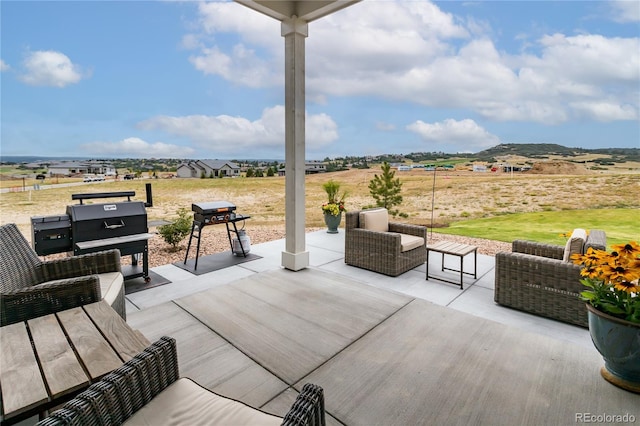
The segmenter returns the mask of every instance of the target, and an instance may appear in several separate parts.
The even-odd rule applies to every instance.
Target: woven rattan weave
[[[38,423],[39,426],[70,425],[119,425],[123,423],[179,378],[177,350],[175,339],[166,336],[161,338],[121,367],[111,373],[43,420]],[[324,400],[322,387],[306,383],[281,424],[289,426],[300,425],[321,426],[325,424]],[[200,419],[199,424],[206,424],[206,419]]]
[[[0,325],[6,325],[101,300],[100,282],[97,274],[121,271],[119,250],[113,250],[43,262],[37,255],[15,224],[7,224],[0,227]],[[126,318],[124,291],[124,286],[112,305],[122,318]]]
[[[425,263],[426,259],[426,246],[424,245],[405,252],[401,252],[401,240],[400,233],[422,237],[426,243],[426,227],[417,225],[406,224],[395,222],[389,222],[389,232],[378,232],[360,228],[359,217],[359,211],[351,211],[346,213],[345,234],[345,263],[354,266],[392,276],[397,276]]]

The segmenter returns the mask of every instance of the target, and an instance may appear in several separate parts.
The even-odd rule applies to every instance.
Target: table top
[[[434,251],[449,254],[463,256],[477,250],[476,246],[453,242],[442,241],[432,245],[427,245],[427,251]]]
[[[86,388],[139,353],[150,344],[146,338],[131,328],[106,302],[103,301],[5,326],[0,329],[0,382],[2,402],[2,419],[6,420],[19,415],[33,415],[63,402]]]

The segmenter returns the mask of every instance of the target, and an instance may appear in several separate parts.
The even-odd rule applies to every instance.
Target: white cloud
[[[551,125],[584,118],[586,109],[598,121],[633,120],[639,117],[640,39],[587,34],[578,35],[548,34],[536,40],[528,40],[523,53],[510,53],[499,49],[486,35],[496,36],[487,23],[446,13],[431,2],[369,1],[361,2],[311,24],[306,42],[306,88],[308,102],[334,97],[365,96],[419,104],[435,108],[452,108],[470,110],[488,120],[534,122]],[[235,3],[214,3],[201,5],[202,48],[191,59],[201,72],[219,75],[234,83],[253,87],[282,86],[283,43],[276,21]],[[629,18],[638,15],[638,1],[624,1],[611,4]],[[605,105],[610,108],[588,108],[584,105]],[[238,42],[220,43],[221,37]]]
[[[0,59],[0,72],[6,71],[10,69],[10,66],[4,62],[4,61]]]
[[[443,121],[435,123],[426,123],[419,120],[407,126],[407,130],[411,131],[419,135],[421,139],[429,144],[444,146],[445,145],[453,145],[462,150],[474,150],[487,148],[499,144],[500,142],[499,138],[478,125],[474,120],[468,119],[464,119],[459,121],[452,119],[447,119]]]
[[[34,51],[27,54],[23,62],[25,73],[20,76],[20,79],[27,84],[35,86],[48,86],[61,88],[71,84],[79,82],[83,77],[82,71],[78,65],[73,64],[69,58],[62,53],[54,51]]]
[[[163,116],[157,116],[138,123],[138,127],[144,130],[153,130],[157,129],[175,135],[186,137],[202,148],[217,153],[225,153],[246,151],[249,158],[255,149],[260,151],[277,149],[283,151],[285,138],[284,106],[276,106],[264,110],[260,119],[253,121],[243,117],[233,117],[226,115],[213,116],[195,115],[179,117]],[[316,149],[329,144],[338,139],[337,125],[328,115],[323,114],[306,115],[306,144],[309,149]]]
[[[604,101],[600,102],[576,102],[571,104],[571,106],[577,113],[581,113],[585,118],[597,121],[606,122],[620,120],[633,120],[638,117],[638,113],[637,109],[630,105],[621,105],[615,102],[609,102]]]
[[[279,23],[273,19],[255,12],[236,3],[211,2],[199,4],[200,33],[190,33],[183,38],[183,47],[197,51],[189,59],[196,69],[201,71],[205,74],[218,75],[232,82],[256,88],[283,84],[283,55],[282,51],[283,43],[279,33]],[[240,41],[231,44],[233,48],[225,52],[216,43],[216,33],[233,33],[239,35]]]
[[[135,137],[130,137],[117,142],[93,142],[81,145],[81,149],[86,152],[96,155],[103,155],[107,156],[112,155],[116,157],[138,157],[147,158],[151,157],[162,158],[187,158],[196,152],[190,147],[168,144],[160,142],[150,143]]]
[[[606,3],[611,6],[611,15],[613,20],[617,22],[623,23],[636,22],[640,22],[640,2],[633,0],[613,0]]]
[[[276,76],[270,69],[268,64],[257,56],[253,50],[246,48],[243,44],[239,44],[234,47],[229,55],[222,52],[218,47],[206,48],[202,48],[199,55],[194,55],[189,58],[190,62],[199,70],[206,74],[219,75],[224,78],[246,86],[256,88],[276,84],[274,80],[282,81],[282,76]]]

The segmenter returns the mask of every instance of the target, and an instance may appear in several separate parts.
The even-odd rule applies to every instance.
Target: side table
[[[459,284],[461,289],[463,289],[463,278],[464,274],[471,275],[475,278],[477,278],[477,247],[475,246],[452,242],[443,241],[431,246],[427,245],[426,249],[427,253],[426,260],[426,279],[432,278],[441,281],[454,284]],[[460,281],[458,282],[436,277],[429,274],[429,255],[431,251],[443,254],[442,255],[441,271],[448,270],[460,273]],[[451,255],[459,257],[460,261],[460,266],[459,270],[450,268],[444,266],[444,259],[445,255]],[[470,253],[474,253],[474,269],[473,273],[468,272],[464,272],[464,257]]]

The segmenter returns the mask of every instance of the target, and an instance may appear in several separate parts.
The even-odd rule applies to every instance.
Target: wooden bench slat
[[[81,307],[80,307],[56,313],[65,331],[76,350],[82,362],[89,373],[91,380],[94,381],[122,365],[123,361],[111,347]]]
[[[145,337],[133,330],[106,302],[97,302],[83,307],[89,316],[100,329],[103,334],[111,336],[110,342],[124,363],[144,350],[150,343]]]
[[[43,373],[49,387],[53,399],[57,398],[88,385],[89,379],[78,361],[54,314],[29,320],[28,324],[32,334],[32,338]]]
[[[48,401],[48,394],[34,354],[31,345],[25,323],[22,322],[1,327],[0,332],[0,372],[2,387],[2,406],[4,418],[12,417],[28,410],[33,407]]]

